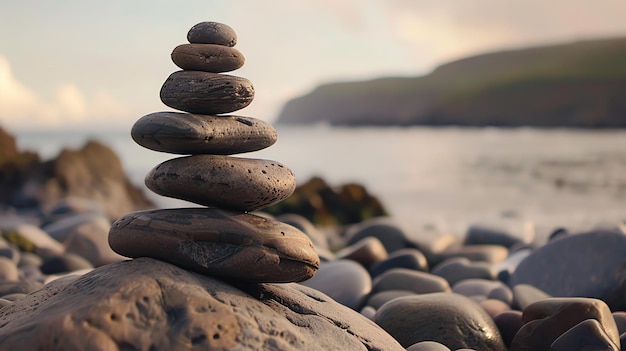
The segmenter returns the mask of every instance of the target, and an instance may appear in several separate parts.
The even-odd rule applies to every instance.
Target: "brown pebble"
[[[193,70],[217,73],[233,71],[243,66],[245,61],[244,57],[237,49],[220,45],[208,44],[183,44],[176,47],[171,54],[172,61],[179,67],[184,70]]]
[[[169,107],[191,113],[208,115],[230,113],[242,109],[250,104],[254,97],[254,89],[252,83],[245,78],[229,75],[198,71],[178,71],[171,74],[164,83],[160,92],[160,97],[163,103]]]
[[[293,193],[296,185],[294,174],[285,166],[275,161],[214,155],[195,155],[171,159],[159,164],[148,173],[145,180],[146,187],[160,195],[184,200],[206,206],[241,211],[255,211],[281,201]]]
[[[319,259],[308,237],[297,229],[280,222],[255,215],[203,208],[177,208],[136,212],[125,215],[113,224],[109,233],[109,242],[114,251],[128,257],[150,257],[166,261],[181,267],[205,274],[253,282],[298,282],[312,277],[319,267]]]
[[[155,112],[142,117],[133,125],[131,132],[132,139],[142,146],[156,151],[179,154],[204,154],[225,155],[256,151],[266,148],[274,144],[277,139],[277,132],[270,124],[254,118],[239,116],[219,116],[199,115],[175,112]]]
[[[230,26],[216,22],[202,22],[193,26],[189,31],[187,35],[187,40],[191,43],[216,44],[231,47],[236,45],[237,41],[237,36],[235,31]]]

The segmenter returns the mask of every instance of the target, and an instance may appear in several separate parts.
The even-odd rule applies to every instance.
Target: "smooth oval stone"
[[[343,305],[356,310],[362,306],[365,298],[371,290],[372,286],[371,278],[366,270],[359,264],[350,260],[339,260],[331,262],[322,263],[319,268],[318,272],[310,279],[301,283],[304,285],[322,292]]]
[[[471,225],[465,237],[464,245],[478,245],[489,244],[500,245],[509,248],[516,244],[522,242],[522,240],[513,236],[513,235],[506,231],[500,229],[477,225]],[[532,237],[527,241],[532,241]]]
[[[350,226],[346,231],[347,245],[351,245],[367,237],[375,237],[381,241],[388,253],[391,253],[398,250],[414,246],[408,239],[404,231],[396,225],[392,223],[386,218],[375,218]]]
[[[411,291],[417,294],[422,294],[440,292],[447,292],[451,291],[450,287],[446,280],[440,277],[424,272],[416,271],[403,268],[396,268],[389,270],[375,278],[373,282],[373,292],[378,292],[386,290],[406,290]]]
[[[254,97],[254,88],[251,82],[245,78],[229,75],[198,71],[178,71],[171,74],[164,83],[160,91],[160,97],[163,103],[169,107],[191,113],[207,115],[229,113],[242,109],[250,104]]]
[[[342,249],[335,254],[338,259],[349,259],[357,262],[367,269],[373,264],[387,258],[388,254],[380,240],[374,237],[367,237],[349,246]]]
[[[609,308],[602,300],[589,298],[573,298],[550,298],[538,301],[526,307],[523,312],[523,325],[513,339],[509,350],[536,350],[549,349],[550,345],[560,336],[575,325],[587,319],[596,319],[614,344],[619,345],[619,333],[613,317]]]
[[[114,223],[109,234],[109,242],[114,251],[128,257],[153,257],[203,274],[255,282],[295,282],[304,280],[313,276],[319,267],[319,259],[311,242],[306,235],[293,227],[274,220],[254,215],[207,208],[178,208],[136,212],[123,216]]]
[[[69,253],[65,253],[65,254],[57,256],[50,257],[44,260],[40,268],[41,272],[44,274],[56,274],[81,270],[86,269],[90,269],[94,266],[87,260],[81,256],[75,254]]]
[[[587,319],[573,327],[557,338],[550,346],[550,351],[575,351],[596,350],[619,351],[620,349],[619,344],[615,344],[608,336],[598,321],[593,319]]]
[[[367,318],[371,320],[373,320],[375,314],[377,310],[370,306],[366,306],[361,309],[360,313]]]
[[[19,281],[19,272],[16,263],[12,260],[6,257],[0,257],[0,281]]]
[[[452,290],[454,292],[468,297],[476,295],[481,295],[486,297],[500,300],[508,305],[512,304],[513,298],[513,294],[509,287],[500,281],[496,281],[483,279],[465,279],[453,285]]]
[[[176,47],[171,54],[172,61],[179,67],[184,70],[195,70],[216,73],[233,71],[243,66],[245,61],[244,57],[237,49],[220,45],[208,44],[183,44]]]
[[[549,242],[526,257],[517,267],[510,279],[509,285],[528,284],[540,289],[553,296],[581,296],[601,299],[607,303],[612,310],[626,310],[626,256],[626,235],[620,232],[603,231],[592,232],[568,236]]]
[[[187,35],[187,40],[191,43],[213,44],[231,47],[236,45],[237,39],[236,32],[228,25],[216,22],[208,22],[202,22],[195,25],[190,29]]]
[[[281,201],[293,193],[296,185],[294,173],[286,167],[275,161],[214,155],[192,155],[168,160],[156,166],[146,175],[145,183],[148,188],[159,195],[180,199],[211,207],[215,207],[239,211],[255,211]]]
[[[466,258],[462,257],[456,257],[445,260],[431,270],[431,274],[439,276],[447,280],[448,283],[452,286],[463,280],[470,279],[480,279],[493,280],[495,279],[494,274],[488,264],[484,262],[472,262]]]
[[[277,139],[277,132],[270,124],[254,118],[238,116],[216,116],[198,115],[174,112],[155,112],[142,117],[132,126],[131,135],[136,143],[146,148],[157,151],[178,154],[206,154],[227,155],[261,150],[274,144]]]
[[[410,346],[405,350],[410,351],[450,351],[450,349],[444,345],[440,343],[433,341],[423,341],[417,343]]]
[[[377,312],[374,318],[375,322],[395,338],[402,346],[407,347],[421,341],[436,341],[454,350],[461,348],[472,348],[483,351],[505,351],[506,349],[499,332],[496,326],[488,314],[478,305],[467,297],[452,293],[431,293],[397,298],[383,305]]]
[[[388,270],[394,268],[404,268],[421,271],[428,271],[428,263],[424,254],[416,249],[408,248],[394,251],[384,260],[374,263],[369,269],[371,276],[375,277]]]

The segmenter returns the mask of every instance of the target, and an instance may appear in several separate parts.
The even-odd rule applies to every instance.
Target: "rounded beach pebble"
[[[157,151],[178,154],[210,154],[225,155],[256,151],[269,147],[277,141],[277,131],[268,123],[254,118],[238,116],[216,116],[198,115],[174,112],[155,112],[142,117],[134,125],[131,131],[131,135],[134,141],[145,148]]]
[[[186,112],[207,115],[229,113],[242,109],[250,104],[254,97],[254,88],[251,82],[244,78],[230,75],[198,71],[178,71],[171,74],[164,83],[160,92],[160,97],[163,103],[172,108]]]
[[[158,165],[147,174],[145,181],[146,186],[155,193],[163,196],[181,199],[202,205],[239,211],[255,211],[281,201],[291,195],[295,189],[296,184],[293,172],[283,165],[275,161],[214,155],[192,155],[168,160]]]
[[[319,267],[319,259],[309,238],[296,228],[274,220],[249,214],[235,213],[216,209],[198,208],[178,208],[136,212],[123,216],[113,224],[109,233],[109,243],[115,252],[128,257],[152,257],[204,274],[251,282],[298,282],[312,277]]]
[[[564,297],[583,296],[601,299],[607,303],[612,310],[624,310],[626,306],[626,272],[624,268],[626,264],[626,235],[620,232],[602,231],[595,231],[582,234],[573,235],[549,242],[526,257],[518,266],[509,281],[509,285],[513,287],[519,284],[528,284],[541,290],[550,295]]]
[[[202,22],[193,26],[189,31],[187,35],[187,39],[190,43],[213,44],[231,47],[235,46],[237,42],[237,36],[235,31],[228,25],[216,22]]]
[[[206,44],[183,44],[176,47],[171,54],[171,58],[174,64],[185,70],[194,70],[217,73],[233,71],[243,66],[245,61],[244,57],[237,49],[220,45]]]
[[[477,304],[467,297],[452,293],[433,293],[429,294],[417,295],[396,298],[380,307],[373,320],[393,336],[405,348],[422,341],[436,341],[446,346],[452,350],[463,348],[472,348],[483,351],[507,351],[502,339],[496,326],[490,316]]]

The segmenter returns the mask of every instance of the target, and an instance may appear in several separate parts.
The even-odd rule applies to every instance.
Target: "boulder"
[[[164,262],[148,258],[140,258],[101,267],[75,280],[53,281],[42,289],[0,310],[0,349],[127,350],[314,350],[404,350],[392,337],[365,317],[337,303],[322,293],[297,284],[241,284],[234,286],[214,278],[193,273]]]

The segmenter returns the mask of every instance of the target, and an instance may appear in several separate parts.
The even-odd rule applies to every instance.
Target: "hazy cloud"
[[[103,91],[96,92],[89,100],[74,83],[64,83],[57,86],[54,93],[54,97],[49,101],[44,100],[31,89],[27,87],[14,77],[10,64],[6,58],[0,55],[0,123],[11,128],[40,129],[52,126],[89,123],[108,122],[126,117],[128,109],[114,99],[107,93]]]

